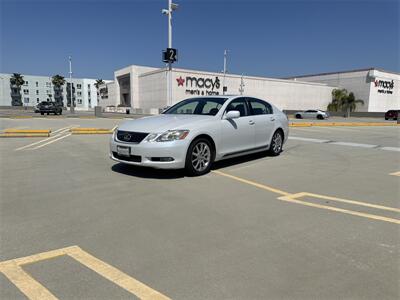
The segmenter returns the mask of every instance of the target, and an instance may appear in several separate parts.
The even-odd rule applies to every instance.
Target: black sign
[[[374,84],[376,85],[374,86],[378,88],[378,93],[389,94],[393,94],[393,91],[392,91],[394,87],[394,80],[388,81],[375,79]]]
[[[177,61],[177,49],[172,48],[168,48],[162,52],[162,58],[163,62],[168,63],[172,63]]]
[[[218,89],[220,89],[220,81],[218,77],[212,78],[197,77],[191,76],[187,76],[185,79],[181,77],[177,78],[177,85],[183,87],[185,83],[186,90],[186,94],[197,95],[219,95]]]

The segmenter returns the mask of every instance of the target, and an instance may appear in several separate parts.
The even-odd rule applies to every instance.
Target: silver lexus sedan
[[[121,163],[165,169],[176,169],[185,168],[188,174],[194,176],[205,174],[211,169],[213,162],[225,159],[257,152],[266,151],[273,156],[279,155],[288,137],[288,121],[287,116],[272,104],[258,98],[243,96],[208,96],[191,98],[181,101],[168,109],[160,115],[141,118],[124,122],[114,131],[110,144],[110,158]]]

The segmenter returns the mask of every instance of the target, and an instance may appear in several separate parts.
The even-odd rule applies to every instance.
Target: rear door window
[[[261,100],[254,98],[248,98],[248,100],[252,116],[253,115],[257,115],[272,114],[273,112],[272,106],[268,103],[262,100]]]

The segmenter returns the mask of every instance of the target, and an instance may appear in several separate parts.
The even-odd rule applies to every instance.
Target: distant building
[[[54,101],[56,90],[52,82],[52,76],[38,76],[21,74],[25,82],[20,89],[21,98],[23,106],[34,106],[43,101]],[[96,81],[95,79],[82,79],[72,78],[72,91],[73,97],[77,110],[88,110],[98,105],[97,89],[95,85]],[[11,106],[11,94],[13,93],[10,82],[11,74],[0,73],[0,106]],[[66,82],[62,87],[60,94],[62,97],[63,106],[67,106],[71,99],[69,78],[65,78]]]
[[[364,100],[364,105],[357,108],[357,111],[372,112],[385,112],[390,109],[400,109],[400,74],[398,73],[372,68],[367,69],[363,69],[339,72],[324,73],[320,74],[298,76],[291,78],[296,80],[322,83],[347,89],[349,92],[353,92],[356,98]]]

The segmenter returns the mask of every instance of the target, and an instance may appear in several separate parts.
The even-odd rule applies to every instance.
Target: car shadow
[[[136,177],[152,179],[176,179],[185,177],[185,172],[184,170],[156,169],[151,168],[147,167],[140,167],[121,163],[117,163],[111,167],[112,171],[122,174]]]
[[[188,177],[184,169],[173,170],[165,169],[155,169],[147,167],[139,167],[131,165],[120,163],[116,163],[111,167],[112,171],[125,175],[130,176],[149,179],[176,179],[181,178]],[[271,157],[264,152],[259,153],[251,154],[235,158],[228,159],[221,161],[215,162],[211,170],[217,170],[241,164],[252,161],[256,161],[262,159]]]
[[[238,157],[227,159],[221,161],[215,162],[213,168],[212,166],[212,170],[217,170],[237,165],[243,164],[249,162],[254,162],[258,160],[264,159],[273,156],[269,156],[266,152],[257,152],[259,153],[250,154]]]

